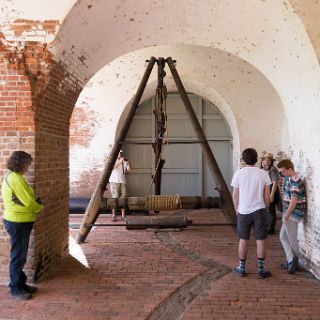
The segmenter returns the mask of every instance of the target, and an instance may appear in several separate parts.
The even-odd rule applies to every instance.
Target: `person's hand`
[[[287,221],[290,217],[291,214],[287,214],[289,213],[287,211],[284,216],[285,221]]]
[[[274,200],[274,195],[270,195],[270,202],[272,203]]]

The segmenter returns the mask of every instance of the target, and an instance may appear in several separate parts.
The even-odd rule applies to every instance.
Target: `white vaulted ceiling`
[[[113,80],[119,84],[112,94],[121,97],[125,91],[133,95],[135,86],[144,70],[140,55],[134,53],[145,48],[159,48],[159,51],[153,50],[153,55],[167,55],[161,51],[159,46],[167,46],[174,58],[179,58],[179,68],[184,70],[184,78],[189,80],[189,91],[199,90],[194,85],[216,92],[224,99],[234,96],[231,100],[245,87],[236,73],[224,82],[221,72],[218,79],[212,79],[216,64],[213,51],[225,56],[219,66],[219,70],[229,70],[229,55],[236,57],[239,64],[236,69],[242,68],[243,62],[247,63],[274,88],[284,108],[289,125],[289,139],[300,144],[305,142],[300,137],[306,134],[299,125],[301,122],[308,123],[308,137],[314,137],[317,133],[317,125],[320,81],[319,65],[316,53],[319,47],[319,40],[317,36],[319,30],[318,17],[320,6],[318,1],[240,0],[202,0],[198,1],[184,0],[139,0],[106,1],[102,0],[86,0],[78,1],[60,0],[53,3],[49,1],[8,0],[3,2],[1,21],[5,36],[16,40],[30,39],[32,31],[12,34],[9,23],[22,19],[37,21],[56,20],[59,25],[55,38],[48,46],[56,60],[60,61],[84,85],[100,70],[109,65],[122,71],[120,77]],[[138,65],[135,78],[127,77],[134,64]],[[211,56],[211,60],[198,58],[197,53],[200,49],[207,56]],[[188,61],[174,49],[182,47],[182,53],[188,55]],[[130,63],[119,58],[132,53]],[[255,76],[251,76],[251,81],[255,81]],[[123,110],[125,105],[117,106]],[[304,112],[307,105],[309,113]],[[229,97],[224,96],[227,90]],[[310,113],[317,115],[310,117]]]
[[[51,47],[57,59],[63,61],[84,85],[99,70],[120,56],[148,47],[157,47],[161,45],[186,45],[185,50],[193,50],[193,57],[184,68],[186,77],[192,78],[198,66],[204,70],[214,69],[215,62],[213,58],[210,65],[197,58],[195,45],[207,48],[209,56],[212,49],[218,49],[226,55],[231,54],[250,64],[262,74],[272,85],[280,97],[290,121],[296,122],[301,119],[291,118],[291,112],[300,110],[302,100],[307,99],[309,107],[316,110],[316,102],[311,99],[318,94],[320,76],[318,70],[318,61],[309,36],[303,24],[289,2],[275,0],[263,1],[253,0],[212,1],[204,0],[195,2],[188,0],[171,1],[167,0],[161,1],[108,1],[79,1],[72,9],[64,21],[61,29]],[[119,96],[128,88],[132,88],[132,79],[123,76],[118,92]],[[202,85],[212,87],[212,73],[208,72],[202,75]],[[291,130],[291,136],[300,136],[299,130]],[[180,67],[185,63],[180,60]],[[315,126],[311,133],[316,133]],[[142,64],[139,74],[143,72]],[[127,63],[128,71],[131,65]],[[200,67],[203,62],[206,67]],[[222,67],[228,68],[227,64]]]

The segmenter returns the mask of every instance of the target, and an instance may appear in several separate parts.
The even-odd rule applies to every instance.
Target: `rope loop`
[[[146,202],[147,210],[159,211],[163,211],[178,210],[182,208],[180,195],[151,195],[146,198]]]

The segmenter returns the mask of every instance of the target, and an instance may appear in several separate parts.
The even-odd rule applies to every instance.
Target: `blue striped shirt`
[[[287,209],[293,196],[297,198],[297,203],[295,208],[291,215],[291,217],[295,220],[300,221],[303,217],[306,211],[306,193],[303,181],[300,175],[297,175],[293,177],[285,177],[284,180],[284,199],[283,197],[284,210],[288,210]]]

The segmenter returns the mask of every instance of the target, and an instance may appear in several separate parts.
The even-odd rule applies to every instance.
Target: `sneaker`
[[[258,272],[258,277],[259,279],[263,279],[271,276],[271,272],[264,269],[265,270],[259,271]]]
[[[123,221],[127,221],[126,217],[122,216],[121,219]]]
[[[116,221],[116,217],[114,216],[113,215],[111,219],[114,223]]]
[[[23,289],[26,293],[28,293],[32,294],[37,292],[37,287],[33,286],[30,286],[26,284],[25,285]]]
[[[284,270],[288,270],[288,262],[284,262],[286,263],[281,263],[280,266],[280,268]],[[304,268],[302,267],[299,265],[298,264],[297,271],[302,271],[300,270]]]
[[[299,261],[297,256],[294,256],[292,261],[288,263],[288,274],[293,274],[297,272],[298,270],[298,265]]]
[[[235,273],[240,277],[245,277],[245,270],[240,269],[239,265],[237,268],[236,266],[233,270],[234,274]]]
[[[17,292],[11,292],[11,290],[9,294],[10,298],[13,298],[19,300],[30,300],[32,297],[33,296],[29,293],[21,291]]]

